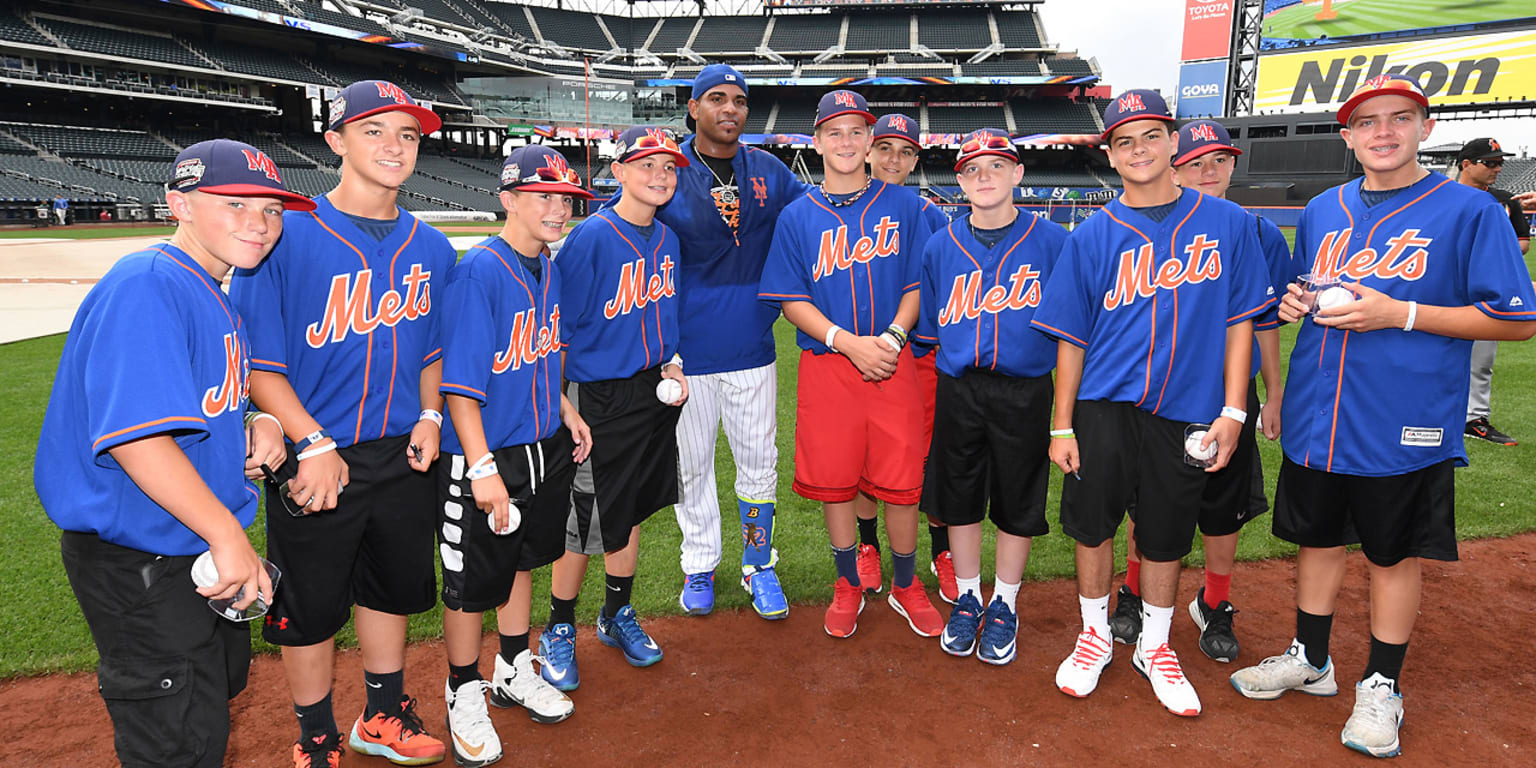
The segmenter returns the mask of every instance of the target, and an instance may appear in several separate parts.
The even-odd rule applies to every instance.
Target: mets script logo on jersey
[[[1432,238],[1420,237],[1419,229],[1405,229],[1399,234],[1386,240],[1387,250],[1383,254],[1370,247],[1351,253],[1346,252],[1352,235],[1352,227],[1324,233],[1314,256],[1313,274],[1326,275],[1358,281],[1370,275],[1385,279],[1398,278],[1409,281],[1415,281],[1423,277],[1427,270],[1428,248],[1432,243]]]
[[[511,370],[518,370],[525,364],[531,365],[553,352],[558,352],[560,345],[559,320],[560,314],[558,304],[550,311],[547,324],[539,326],[535,309],[531,308],[515,315],[506,348],[495,355],[492,372],[498,374]]]
[[[609,319],[628,314],[636,308],[642,308],[665,297],[675,296],[675,288],[672,272],[674,263],[669,255],[665,255],[657,266],[657,273],[647,276],[646,259],[642,257],[623,265],[615,294],[604,306],[604,317]]]
[[[428,314],[431,307],[429,281],[432,272],[422,269],[421,264],[412,264],[408,274],[401,279],[406,289],[404,294],[393,288],[384,292],[375,304],[371,294],[372,270],[361,270],[353,274],[334,275],[321,320],[306,327],[306,342],[313,348],[319,348],[327,342],[341,342],[349,332],[365,336],[379,326],[393,327],[402,320],[415,320]]]
[[[1107,311],[1132,304],[1137,298],[1152,298],[1158,289],[1173,290],[1184,284],[1194,284],[1219,278],[1223,272],[1218,240],[1207,240],[1204,234],[1199,234],[1182,250],[1183,258],[1170,258],[1154,269],[1154,247],[1150,242],[1134,250],[1121,252],[1114,288],[1105,294],[1103,305]]]
[[[768,194],[764,177],[750,177],[754,197],[760,208],[765,206]]]
[[[247,161],[249,170],[262,172],[268,179],[282,183],[275,163],[265,154],[259,150],[254,152],[242,149],[241,151]]]
[[[239,411],[244,409],[249,394],[249,359],[236,334],[232,332],[223,335],[224,359],[224,374],[220,383],[207,389],[202,399],[201,407],[205,416],[212,418],[224,413]]]
[[[1128,112],[1133,112],[1144,111],[1146,108],[1140,95],[1133,93],[1121,97],[1118,101],[1119,111],[1123,113]]]
[[[864,236],[855,241],[850,252],[848,241],[847,225],[840,225],[834,230],[824,230],[821,235],[818,256],[813,271],[813,281],[830,275],[837,270],[846,270],[856,263],[867,263],[876,258],[892,255],[899,251],[899,224],[885,215],[874,227],[874,237]]]
[[[382,81],[376,81],[379,98],[390,99],[398,104],[413,104],[415,103],[409,95],[397,85]]]
[[[1191,135],[1194,140],[1206,142],[1216,142],[1217,138],[1213,127],[1207,124],[1201,124],[1191,127]]]
[[[981,314],[998,314],[1004,311],[1017,310],[1038,306],[1041,293],[1039,281],[1040,273],[1030,265],[1024,263],[1009,278],[1010,286],[994,285],[983,293],[982,288],[983,274],[981,270],[974,270],[967,275],[957,275],[954,280],[947,304],[939,313],[939,325],[944,326],[977,319]]]

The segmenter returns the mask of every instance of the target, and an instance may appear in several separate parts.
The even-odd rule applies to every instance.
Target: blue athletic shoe
[[[1001,665],[1011,662],[1016,657],[1016,646],[1017,620],[1016,614],[999,598],[994,598],[986,609],[981,627],[979,646],[977,653],[978,658],[985,663]]]
[[[788,618],[789,608],[774,568],[770,566],[743,565],[742,587],[751,594],[753,610],[764,619],[775,620]]]
[[[941,636],[941,648],[948,654],[961,657],[968,656],[974,652],[977,642],[977,636],[982,620],[982,608],[975,595],[968,591],[964,594],[959,596]]]
[[[575,653],[575,627],[567,623],[559,623],[547,628],[540,636],[538,654],[542,661],[540,675],[543,679],[558,690],[567,692],[575,690],[579,687],[579,676]]]
[[[697,616],[703,616],[711,613],[714,606],[714,579],[716,574],[712,571],[699,573],[685,574],[685,582],[679,598],[680,605],[687,614]]]
[[[612,618],[605,618],[600,615],[597,621],[598,638],[604,645],[620,649],[624,654],[626,659],[632,666],[641,667],[649,666],[662,660],[662,651],[641,627],[631,605],[626,605]]]

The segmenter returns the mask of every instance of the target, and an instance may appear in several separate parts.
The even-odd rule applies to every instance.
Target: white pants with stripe
[[[772,363],[758,368],[687,376],[690,396],[683,407],[677,427],[679,458],[679,500],[674,509],[682,535],[680,566],[686,574],[713,571],[720,563],[722,555],[722,517],[715,469],[716,439],[722,423],[736,468],[735,495],[745,501],[772,502],[776,499],[778,453],[776,443],[777,405],[777,367]]]

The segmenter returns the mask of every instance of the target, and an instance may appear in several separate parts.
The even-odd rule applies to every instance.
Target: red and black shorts
[[[792,489],[806,499],[831,503],[851,501],[859,491],[891,504],[910,505],[919,503],[923,482],[923,458],[929,447],[924,440],[923,411],[911,350],[902,350],[894,376],[881,382],[865,382],[856,367],[842,355],[802,352],[798,371],[794,479]]]
[[[1410,557],[1449,561],[1458,560],[1454,513],[1454,462],[1453,458],[1400,475],[1373,477],[1332,473],[1296,464],[1287,457],[1282,463],[1277,486],[1272,532],[1279,538],[1303,547],[1328,548],[1359,543],[1369,561],[1386,568]]]

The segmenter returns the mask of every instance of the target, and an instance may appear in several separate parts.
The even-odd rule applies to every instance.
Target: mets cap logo
[[[1198,124],[1191,127],[1191,137],[1197,141],[1208,142],[1214,142],[1218,140],[1212,127],[1208,124]]]
[[[1144,111],[1146,108],[1140,94],[1132,93],[1119,97],[1118,104],[1119,111],[1123,113]]]
[[[853,108],[857,107],[853,93],[848,91],[839,91],[834,94],[834,103],[838,105]]]
[[[199,158],[190,158],[178,162],[174,170],[174,185],[178,188],[194,186],[200,182],[207,170],[205,163]]]

